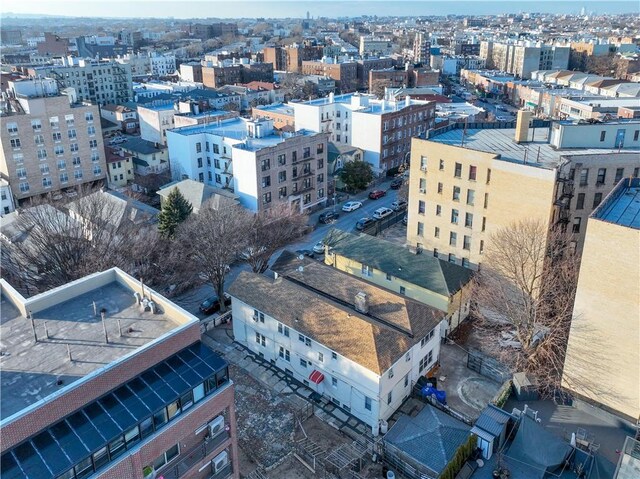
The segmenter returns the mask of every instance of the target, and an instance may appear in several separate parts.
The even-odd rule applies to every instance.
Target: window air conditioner
[[[215,474],[221,471],[228,463],[228,455],[227,451],[223,451],[211,461],[213,472]]]
[[[210,439],[216,436],[221,433],[224,428],[225,421],[223,416],[219,415],[211,421],[208,425],[208,433]]]
[[[427,166],[421,166],[421,171],[422,171],[426,172],[427,170]]]
[[[424,194],[426,193],[426,189],[425,188],[421,188],[420,191],[420,193]]]

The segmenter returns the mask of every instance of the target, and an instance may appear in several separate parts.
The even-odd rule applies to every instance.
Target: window
[[[261,171],[266,171],[270,169],[270,159],[262,159],[261,162]]]
[[[455,163],[455,166],[454,177],[459,178],[461,178],[462,172],[462,164],[458,163]]]
[[[481,231],[484,232],[486,228],[486,217],[483,217],[482,220],[482,226]]]
[[[387,404],[390,405],[392,401],[392,392],[391,390],[388,394],[387,399]]]
[[[484,201],[483,208],[485,208],[485,210],[488,206],[488,201],[489,195],[490,194],[486,193],[484,195]]]
[[[48,188],[52,186],[52,182],[50,177],[44,177],[42,180],[42,186],[46,188]]]
[[[601,131],[600,138],[600,142],[604,142],[606,137],[606,131]]]
[[[88,122],[92,122],[94,118],[92,112],[86,112],[85,115],[85,120]]]
[[[268,192],[263,194],[263,203],[266,204],[270,203],[272,198],[271,196],[271,192]]]
[[[588,177],[589,169],[587,168],[582,168],[580,172],[579,186],[587,186],[588,184]]]
[[[90,140],[89,143],[89,147],[92,148],[97,148],[97,140],[93,139],[95,140]]]
[[[580,232],[581,218],[579,217],[574,217],[573,221],[572,230],[573,233],[578,233]]]
[[[317,169],[319,170],[323,168],[324,162],[323,164],[323,160],[322,158],[317,160]]]
[[[456,246],[457,240],[457,233],[455,232],[450,232],[450,237],[449,244],[452,246]]]
[[[93,170],[94,175],[97,176],[101,175],[102,172],[101,169],[100,165],[94,165]]]
[[[74,118],[73,114],[69,115],[65,115],[65,120],[67,127],[74,126]]]
[[[54,132],[52,135],[53,142],[54,141],[61,141],[61,133],[59,132]]]
[[[444,171],[444,161],[445,160],[441,159],[439,161],[439,169],[440,171]]]
[[[286,198],[287,194],[287,189],[286,187],[283,187],[279,188],[279,199],[281,199]]]
[[[491,169],[487,169],[487,171],[486,184],[490,184],[491,176]]]
[[[281,346],[279,348],[279,356],[280,358],[286,360],[284,361],[290,362],[290,351]]]
[[[606,168],[599,168],[598,171],[596,185],[598,186],[603,185],[605,184],[606,174]]]
[[[324,361],[324,357],[322,352],[318,352],[318,360],[319,362],[323,362]]]
[[[460,187],[456,186],[454,186],[453,189],[453,193],[452,197],[453,201],[459,201],[460,199]]]
[[[640,134],[640,130],[635,130],[634,132],[633,141],[638,141]]]
[[[94,136],[95,134],[95,127],[93,126],[88,126],[87,129],[87,134],[90,136]]]
[[[100,160],[100,156],[98,152],[92,152],[91,158],[92,162],[99,162]]]
[[[196,153],[201,153],[202,151],[202,147],[201,142],[196,142],[196,146],[195,144],[196,149]]]
[[[308,362],[304,359],[300,358],[299,363],[300,361],[300,366],[304,368],[306,368],[308,364]]]
[[[419,365],[419,371],[420,373],[429,366],[429,365],[432,361],[433,357],[433,350],[431,350],[420,360]]]
[[[12,135],[18,133],[18,127],[17,123],[7,123],[6,125],[8,133]]]
[[[41,174],[45,175],[50,173],[48,164],[44,163],[42,164],[40,164],[40,168]]]
[[[310,156],[310,147],[305,147],[303,150],[303,158],[309,158]]]
[[[262,186],[263,188],[268,187],[271,185],[270,176],[269,174],[268,176],[262,177]],[[286,172],[282,172],[280,173],[285,173],[286,176]]]
[[[21,179],[22,179],[26,178],[27,175],[26,170],[25,168],[17,168],[16,171],[16,176]]]
[[[456,258],[455,254],[449,254],[448,257],[448,261],[451,263],[456,263]]]
[[[463,240],[463,249],[468,250],[472,249],[471,248],[471,237],[467,235],[464,235]]]
[[[423,200],[419,200],[418,205],[418,214],[420,214],[424,215],[425,213],[426,208],[426,204]]]
[[[386,280],[388,281],[392,281],[392,275],[388,273],[386,273]]]
[[[20,139],[16,138],[10,140],[11,147],[15,149],[20,148],[21,148],[21,144]]]
[[[436,216],[441,216],[441,205],[436,205]]]
[[[457,224],[458,222],[458,217],[459,213],[457,209],[452,209],[451,214],[451,223],[453,224]]]
[[[427,159],[425,156],[421,156],[420,165],[421,172],[422,171],[427,171]]]
[[[635,167],[633,171],[633,175],[632,175],[634,178],[638,178],[640,175],[640,167]]]
[[[476,180],[477,171],[477,167],[475,166],[470,166],[469,175],[469,180],[474,181]]]
[[[286,165],[286,155],[284,154],[279,154],[277,158],[279,167],[280,166],[282,166]]]
[[[394,377],[394,373],[393,368],[390,368],[388,372],[388,378],[391,379]]]
[[[418,222],[417,225],[417,235],[419,236],[423,236],[424,234],[424,223],[422,222]]]
[[[332,360],[337,360],[337,353],[332,351],[331,354]]]
[[[370,397],[365,396],[364,406],[366,410],[371,411],[372,407],[372,401]]]
[[[465,216],[465,227],[467,227],[471,228],[473,225],[473,214],[471,213],[466,213]]]
[[[163,467],[173,459],[179,455],[179,446],[177,443],[157,458],[153,463],[153,468],[157,471]]]
[[[332,380],[332,387],[337,388],[338,384],[338,382],[337,378],[333,377],[332,376],[331,382]]]
[[[37,119],[31,121],[32,128],[34,132],[38,132],[42,130],[42,125],[41,120]]]
[[[44,143],[44,136],[39,134],[34,136],[34,141],[36,145],[43,145]]]
[[[139,442],[140,438],[140,432],[138,427],[137,425],[135,426],[124,433],[125,444],[128,450],[128,448],[129,448],[138,442]]]
[[[438,258],[438,250],[439,249],[435,248],[433,250],[433,256],[437,258]]]
[[[469,268],[470,265],[469,260],[468,258],[462,258],[462,266],[468,268]]]
[[[618,168],[617,167],[614,181],[614,185],[615,183],[617,185],[623,177],[624,175],[624,168]]]
[[[265,322],[264,317],[264,313],[261,312],[256,309],[254,309],[254,314],[252,318],[254,321],[263,323]]]
[[[77,136],[76,130],[75,129],[72,129],[68,130],[68,138],[71,139],[75,139]]]
[[[579,193],[577,197],[576,206],[576,210],[582,210],[584,207],[585,193]]]
[[[83,171],[81,170],[75,170],[74,173],[74,179],[79,180],[83,178]]]
[[[288,326],[284,326],[282,323],[278,323],[278,331],[279,333],[285,335],[283,336],[289,337],[290,335],[290,330]]]
[[[62,156],[64,153],[64,149],[62,145],[56,145],[54,149],[54,152],[56,156]]]
[[[50,117],[49,122],[50,120],[50,126],[52,129],[56,129],[59,128],[59,119],[56,115],[55,117]]]
[[[361,270],[361,274],[365,276],[372,276],[373,270],[374,269],[370,266],[363,264],[362,263]]]
[[[600,202],[601,204],[603,194],[600,192],[596,193],[595,193],[594,197],[593,206],[594,209],[599,206]]]
[[[258,345],[266,346],[266,337],[263,335],[257,332],[256,331],[256,335],[255,339],[257,344],[258,342]]]
[[[201,158],[197,158],[197,166],[198,168],[202,168],[203,166],[203,159]]]
[[[29,183],[27,182],[21,182],[19,185],[19,190],[23,193],[25,193],[29,191]]]
[[[400,286],[399,291],[399,292],[401,295],[405,295],[406,293],[406,288],[404,286]]]
[[[70,151],[73,152],[78,152],[79,148],[78,144],[76,143],[71,143],[70,146]]]

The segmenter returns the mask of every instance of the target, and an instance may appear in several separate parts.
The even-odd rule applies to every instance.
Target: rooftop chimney
[[[515,133],[515,140],[518,144],[528,141],[529,123],[531,118],[532,112],[524,110],[519,110],[517,115],[517,119]]]
[[[355,296],[355,304],[354,304],[356,311],[361,312],[359,313],[367,314],[369,310],[368,299],[366,293],[362,292],[358,292]]]

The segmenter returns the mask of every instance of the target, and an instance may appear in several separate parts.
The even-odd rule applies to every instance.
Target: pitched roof
[[[162,145],[145,140],[140,137],[127,137],[127,140],[119,145],[122,148],[139,154],[146,155],[161,152],[167,148],[163,145]]]
[[[334,230],[330,233],[331,241],[331,247],[335,253],[367,265],[428,290],[447,296],[454,294],[472,279],[474,272],[467,268],[444,261],[427,254],[415,255],[405,248],[379,238],[364,234],[356,235],[338,230]]]
[[[453,457],[457,449],[468,439],[470,427],[432,406],[427,404],[416,417],[402,415],[385,436],[384,441],[396,447],[416,461],[439,474]]]
[[[489,433],[494,437],[500,436],[505,424],[508,422],[511,416],[505,411],[491,404],[489,404],[482,412],[476,422],[474,429],[478,428]]]
[[[241,273],[228,290],[232,296],[274,318],[293,329],[377,374],[381,375],[444,319],[444,313],[342,272],[316,261],[305,258],[301,260],[293,253],[284,251],[271,268],[282,276],[275,280],[262,275],[246,272]],[[355,311],[354,297],[360,292],[366,293],[369,306],[368,315]],[[304,271],[297,271],[301,265]]]
[[[192,205],[194,212],[198,212],[206,201],[213,197],[216,210],[222,203],[226,202],[235,204],[238,199],[236,195],[223,189],[217,188],[190,179],[186,179],[181,181],[173,182],[163,186],[162,189],[158,190],[157,194],[164,198],[168,196],[171,190],[177,187],[180,192]]]

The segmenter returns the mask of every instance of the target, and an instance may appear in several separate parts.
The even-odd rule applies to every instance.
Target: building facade
[[[269,119],[242,119],[238,118],[204,126],[178,128],[168,132],[168,142],[174,179],[192,179],[212,186],[232,190],[240,199],[241,205],[252,211],[261,211],[283,203],[302,212],[327,202],[327,160],[328,142],[326,134],[302,131],[280,135],[273,132],[273,121]]]
[[[107,172],[99,111],[97,106],[84,103],[70,103],[71,99],[67,95],[49,96],[23,96],[19,94],[15,97],[14,108],[3,116],[3,126],[0,132],[2,151],[0,158],[0,175],[11,184],[15,199],[19,202],[28,198],[96,182],[104,181]]]
[[[640,358],[637,339],[640,332],[640,313],[637,306],[640,290],[640,178],[624,178],[618,184],[589,217],[575,299],[573,318],[568,342],[562,381],[563,386],[579,397],[635,422],[640,414],[640,393],[638,387],[638,378],[640,374]],[[614,369],[615,375],[605,374]]]
[[[358,64],[351,61],[347,62],[333,63],[326,60],[322,61],[302,61],[302,75],[316,75],[329,77],[335,80],[337,89],[343,93],[356,91],[358,83]]]
[[[480,57],[486,60],[487,68],[494,69],[514,74],[524,79],[531,78],[531,73],[538,70],[568,69],[570,48],[569,46],[552,45],[539,43],[535,44],[530,42],[506,43],[483,41],[480,46]]]
[[[235,340],[266,360],[369,425],[377,435],[380,421],[387,420],[410,394],[413,386],[420,376],[431,374],[439,358],[441,312],[312,260],[298,259],[297,255],[285,251],[273,266],[278,274],[277,280],[251,273],[241,273],[229,289],[234,313],[233,327]],[[389,305],[393,305],[394,314],[389,312]]]
[[[11,337],[22,339],[21,343],[4,344],[7,349],[15,349],[14,359],[4,358],[1,378],[4,391],[13,390],[11,395],[4,393],[2,399],[2,476],[17,478],[48,477],[75,479],[91,476],[96,478],[123,477],[138,479],[152,475],[168,477],[219,478],[239,477],[233,383],[229,378],[227,363],[200,342],[200,326],[197,319],[130,276],[115,268],[73,282],[27,299],[1,279],[3,303],[3,337],[7,337],[6,322],[10,319],[25,326],[12,330]],[[144,333],[118,333],[119,323]],[[23,352],[26,346],[34,360],[19,359],[18,349]],[[9,386],[14,374],[21,374],[20,387]],[[61,343],[45,340],[47,333],[54,334]],[[27,394],[37,388],[41,396]],[[42,327],[46,319],[48,333]],[[33,332],[28,320],[34,323]]]
[[[8,181],[0,177],[0,215],[4,216],[14,211],[15,209],[15,204],[13,194],[11,188]]]

